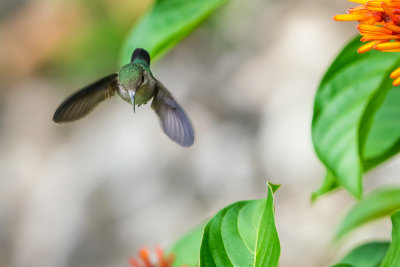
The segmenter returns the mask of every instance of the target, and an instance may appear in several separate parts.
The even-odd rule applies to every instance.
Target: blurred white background
[[[154,75],[166,85],[185,109],[194,124],[196,136],[194,145],[188,149],[181,148],[164,135],[149,104],[141,107],[133,115],[132,108],[118,97],[103,103],[89,116],[71,124],[57,125],[50,120],[58,104],[70,93],[115,70],[121,41],[134,21],[146,10],[150,1],[130,1],[2,0],[0,9],[0,266],[19,267],[31,266],[52,267],[128,266],[128,258],[135,255],[141,246],[169,245],[180,236],[230,203],[241,200],[266,197],[266,181],[283,184],[276,194],[276,222],[281,243],[281,267],[327,266],[342,256],[348,249],[365,240],[390,238],[390,220],[384,220],[360,229],[339,244],[332,244],[333,234],[341,219],[355,201],[347,192],[339,191],[311,204],[310,195],[322,182],[324,168],[315,155],[311,142],[311,124],[313,100],[319,81],[336,54],[356,34],[355,23],[335,23],[331,17],[355,5],[343,0],[276,1],[256,0],[245,1],[233,0],[221,9],[165,57],[152,66]],[[378,186],[396,183],[400,169],[400,158],[396,157],[366,176],[365,183],[366,193]]]

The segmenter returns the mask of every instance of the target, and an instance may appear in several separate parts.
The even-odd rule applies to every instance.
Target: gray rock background
[[[326,266],[342,256],[348,249],[365,240],[390,238],[390,221],[385,219],[360,229],[339,244],[332,244],[333,233],[341,219],[355,201],[347,192],[339,191],[310,204],[310,194],[322,181],[324,170],[313,150],[310,133],[313,98],[320,79],[337,53],[356,32],[355,23],[337,23],[332,20],[333,14],[342,13],[354,4],[342,0],[276,1],[257,0],[243,1],[233,0],[153,67],[153,72],[172,92],[191,117],[197,134],[194,146],[188,149],[178,147],[162,134],[156,117],[148,105],[139,108],[134,116],[130,107],[118,97],[103,103],[88,117],[72,124],[58,125],[51,121],[52,114],[62,99],[75,90],[112,70],[102,66],[102,61],[111,66],[116,63],[100,53],[94,64],[100,68],[86,67],[85,58],[80,58],[82,70],[91,71],[87,76],[75,76],[72,69],[65,67],[62,75],[52,73],[54,62],[58,62],[58,49],[78,36],[77,29],[88,27],[88,15],[83,12],[79,1],[47,0],[17,1],[3,0],[0,26],[0,266],[19,267],[31,266],[52,267],[128,266],[128,258],[135,255],[141,246],[167,246],[187,231],[225,206],[235,201],[266,197],[266,181],[283,184],[276,195],[276,221],[282,249],[280,267]],[[127,28],[148,5],[148,1],[104,1],[103,5],[110,8],[112,16]],[[395,184],[400,170],[400,159],[396,157],[366,176],[365,191],[387,184]],[[72,53],[64,56],[68,58],[78,57]],[[112,53],[118,54],[119,42]],[[78,41],[73,47],[81,49]],[[134,9],[135,17],[128,11]]]

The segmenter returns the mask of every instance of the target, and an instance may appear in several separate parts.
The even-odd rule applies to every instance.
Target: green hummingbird
[[[139,106],[147,103],[152,97],[153,99],[151,106],[159,117],[163,131],[167,136],[175,142],[185,147],[191,146],[194,141],[194,132],[190,120],[183,110],[163,84],[154,77],[150,69],[150,56],[148,52],[142,48],[138,48],[133,51],[130,63],[122,67],[118,72],[105,77],[87,86],[71,95],[62,102],[54,113],[53,121],[57,123],[71,122],[79,119],[85,116],[93,110],[98,103],[113,96],[117,92],[121,98],[133,106],[133,112],[135,112],[135,105]]]

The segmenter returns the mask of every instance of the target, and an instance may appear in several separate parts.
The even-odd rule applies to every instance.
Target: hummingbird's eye
[[[142,75],[142,78],[141,83],[143,84],[145,79],[144,75]]]

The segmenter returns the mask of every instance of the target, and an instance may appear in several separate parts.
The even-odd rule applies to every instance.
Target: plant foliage
[[[273,190],[268,183],[268,195],[266,199],[254,200],[237,202],[225,208],[216,214],[207,224],[204,230],[200,255],[200,266],[278,266],[280,251],[280,245],[279,240],[275,226],[273,199]]]
[[[366,223],[376,219],[381,218],[385,216],[389,216],[395,212],[400,209],[400,188],[389,188],[385,189],[380,189],[368,195],[351,209],[342,221],[342,222],[337,233],[337,238],[341,237],[350,231]]]
[[[358,198],[362,196],[362,173],[381,163],[400,151],[400,88],[392,86],[389,76],[390,72],[400,64],[400,55],[396,53],[385,53],[374,51],[359,55],[355,52],[362,43],[357,38],[353,40],[341,51],[328,70],[320,83],[315,99],[312,126],[312,138],[315,149],[320,159],[326,167],[329,174],[321,190],[317,191],[315,197],[335,188],[333,181],[342,186]]]

